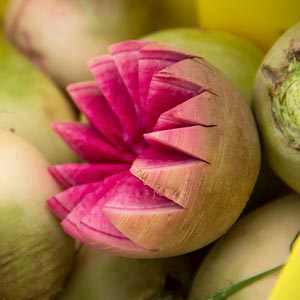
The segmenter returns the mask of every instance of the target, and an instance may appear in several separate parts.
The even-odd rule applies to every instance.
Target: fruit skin
[[[83,299],[90,300],[109,300],[113,299],[116,300],[165,299],[164,296],[186,296],[189,289],[192,278],[192,267],[187,256],[177,257],[173,258],[145,260],[141,259],[132,259],[114,256],[83,246],[77,258],[75,267],[62,294],[58,299],[61,300],[79,300]]]
[[[298,296],[299,271],[300,269],[300,258],[299,253],[300,243],[299,234],[295,239],[291,248],[291,253],[286,263],[283,268],[280,276],[275,286],[270,295],[270,299],[285,299],[285,298],[297,300]]]
[[[57,220],[48,209],[45,202],[46,198],[60,191],[60,188],[47,171],[48,164],[44,157],[31,145],[24,139],[6,130],[0,129],[0,258],[0,298],[8,300],[21,300],[30,299],[41,300],[52,299],[55,294],[61,290],[66,278],[70,272],[74,256],[74,241],[67,236],[61,229]]]
[[[0,2],[0,22],[3,22],[3,18],[5,14],[8,1],[9,0],[4,0]]]
[[[65,162],[75,162],[78,158],[74,154],[53,132],[50,125],[51,121],[56,120],[62,120],[69,121],[76,120],[76,116],[71,105],[67,101],[61,93],[45,75],[13,46],[6,40],[2,32],[0,30],[0,84],[1,88],[0,93],[0,127],[10,130],[22,136],[40,150],[45,156],[49,163],[54,164]]]
[[[217,292],[221,289],[273,268],[287,261],[290,253],[290,245],[299,231],[300,225],[300,196],[296,194],[288,194],[273,201],[242,218],[231,228],[229,232],[220,239],[214,246],[202,263],[194,279],[190,294],[188,299],[195,300],[193,299],[203,300]],[[256,300],[263,300],[267,299],[273,287],[278,279],[279,271],[244,288],[225,299],[232,300],[252,300],[254,295]]]
[[[235,34],[248,39],[264,50],[268,50],[273,44],[282,34],[285,31],[299,21],[299,0],[289,0],[285,1],[275,0],[276,1],[269,0],[261,1],[258,6],[257,3],[249,1],[230,0],[225,2],[206,0],[197,0],[198,6],[199,25],[205,29],[222,30]]]
[[[193,53],[202,57],[219,69],[231,79],[245,96],[247,102],[251,107],[252,99],[252,94],[253,84],[258,68],[262,61],[265,54],[253,44],[241,37],[225,32],[214,30],[202,30],[195,28],[175,28],[154,32],[146,36],[145,39],[157,41],[184,48]],[[248,203],[247,210],[251,209],[260,203],[271,199],[288,191],[288,189],[283,183],[272,171],[268,166],[264,159],[263,160],[259,176],[254,189],[254,190]],[[268,188],[272,185],[272,189]]]
[[[194,27],[198,27],[197,12],[197,6],[195,0],[188,0],[184,1],[178,0],[150,0],[151,5],[149,9],[150,18],[153,20],[153,30],[158,30],[171,28],[179,26]]]
[[[67,84],[78,81],[88,80],[91,76],[86,67],[86,62],[92,57],[106,52],[108,45],[122,40],[136,38],[148,32],[148,25],[147,10],[144,0],[103,0],[99,1],[55,0],[43,1],[11,0],[5,18],[5,25],[8,36],[15,43],[55,81],[59,85],[64,88]]]
[[[160,42],[183,48],[190,52],[200,56],[206,59],[210,63],[219,69],[231,79],[241,91],[246,98],[249,105],[251,103],[252,87],[256,72],[264,56],[264,52],[262,51],[253,44],[242,38],[226,32],[210,30],[202,30],[195,28],[175,28],[154,32],[144,37],[147,40],[151,40]]]
[[[258,125],[261,137],[263,152],[268,163],[275,173],[290,187],[298,193],[300,190],[300,160],[299,149],[293,145],[285,135],[280,127],[282,122],[275,120],[274,109],[274,92],[282,87],[283,73],[293,60],[300,61],[299,57],[300,45],[300,24],[298,23],[287,31],[272,47],[264,59],[257,73],[254,84],[253,95],[253,108]],[[295,120],[299,123],[299,115],[297,115],[297,108],[299,110],[299,88],[294,88],[296,92],[292,98],[289,93],[286,99],[295,105]],[[297,127],[299,131],[299,125],[291,125]],[[284,105],[290,102],[284,101]]]
[[[169,45],[151,42],[142,48],[139,53],[145,57],[144,64],[150,68],[155,67],[177,57],[185,57],[181,61],[171,64],[155,74],[152,83],[164,83],[167,91],[171,90],[177,93],[190,95],[191,89],[195,88],[199,94],[168,110],[158,116],[158,120],[154,128],[165,123],[165,118],[178,121],[179,126],[159,131],[151,130],[144,135],[149,147],[143,148],[131,165],[130,173],[141,181],[126,185],[124,176],[112,186],[110,179],[99,188],[100,197],[92,193],[82,201],[83,207],[88,209],[79,210],[73,220],[66,218],[63,222],[66,230],[89,245],[97,249],[124,256],[137,257],[162,257],[179,255],[198,249],[212,242],[226,232],[239,216],[251,194],[260,166],[260,146],[255,122],[249,107],[240,92],[226,76],[203,59],[195,57]],[[70,146],[86,154],[91,154],[90,162],[97,161],[94,150],[93,135],[83,138],[81,125],[55,123],[54,128]],[[99,85],[105,87],[105,92],[111,103],[118,102],[114,95],[120,95],[120,91],[115,91],[121,81],[110,77],[113,72],[107,72],[105,62],[110,61],[110,71],[112,57],[106,55],[92,59],[89,65]],[[147,109],[152,113],[157,113],[157,106],[151,111],[151,105],[160,105],[161,101],[151,102],[148,97],[149,106],[141,106],[142,111]],[[135,194],[151,198],[143,202],[141,198],[126,199],[126,195]],[[145,88],[147,73],[142,71],[140,77],[129,74],[134,78],[142,79]],[[164,89],[160,85],[161,91],[155,94],[150,89],[148,95],[159,95]],[[150,118],[145,114],[138,122],[142,122]],[[155,56],[154,63],[148,60],[153,54]],[[69,216],[78,209],[72,207]],[[120,197],[119,185],[124,195]],[[76,131],[81,138],[76,139]],[[130,180],[130,174],[125,178]],[[170,99],[162,104],[169,103]]]

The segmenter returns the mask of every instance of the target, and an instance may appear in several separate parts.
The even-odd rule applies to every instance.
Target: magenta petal
[[[141,111],[139,95],[139,90],[138,67],[139,53],[141,48],[150,43],[149,42],[140,40],[131,40],[114,44],[109,47],[109,50],[115,62],[119,72],[128,91],[134,104],[135,109],[138,115],[141,116]]]
[[[117,184],[119,180],[123,177],[124,173],[119,173],[106,178],[101,185],[98,185],[97,189],[90,193],[85,196],[78,204],[66,217],[63,221],[62,225],[65,231],[76,239],[81,240],[81,235],[78,229],[78,226],[85,215],[89,214],[92,209],[100,200],[101,204],[101,199],[105,193],[115,185]],[[101,215],[98,216],[101,218]]]
[[[99,86],[101,91],[112,109],[118,118],[126,134],[123,139],[131,145],[133,145],[141,140],[143,132],[141,124],[138,118],[131,98],[113,59],[110,55],[102,55],[92,60],[89,64],[90,69],[96,80]]]
[[[146,134],[144,136],[148,143],[152,145],[169,149],[176,152],[180,152],[205,162],[208,163],[213,163],[214,155],[212,149],[218,149],[220,146],[219,142],[220,132],[218,126],[210,127],[206,127],[199,125],[185,127],[169,129],[167,130],[157,131]]]
[[[47,204],[51,210],[58,218],[62,220],[63,219],[68,215],[69,211],[63,206],[60,203],[56,198],[55,196],[47,200]]]
[[[219,122],[218,117],[216,113],[206,113],[209,111],[215,112],[219,106],[221,99],[217,100],[217,96],[214,95],[208,92],[205,92],[182,103],[166,111],[160,115],[154,127],[153,131],[165,130],[174,128],[185,127],[196,125],[201,125],[207,127],[211,127],[216,126]]]
[[[72,98],[79,109],[87,118],[94,127],[109,141],[113,144],[120,148],[124,148],[125,144],[123,140],[123,135],[124,135],[122,127],[117,117],[112,110],[107,102],[105,98],[101,93],[96,82],[88,81],[74,84],[68,86],[67,89]]]
[[[98,164],[82,163],[80,164],[65,164],[50,166],[49,169],[50,173],[55,177],[58,182],[67,187],[76,185],[80,185],[101,180],[108,176],[124,171],[129,169],[130,165],[128,164],[122,164],[112,163],[110,164],[106,163]]]
[[[136,210],[155,209],[169,207],[177,207],[177,204],[170,200],[164,197],[157,195],[153,190],[153,189],[147,186],[140,180],[134,176],[129,174],[122,178],[118,184],[105,195],[106,200],[104,205],[105,209],[113,209]]]
[[[142,108],[147,98],[150,85],[153,75],[164,68],[174,63],[193,56],[177,49],[173,49],[162,44],[153,42],[147,45],[140,50],[139,69],[139,87],[140,101]]]
[[[153,131],[157,131],[170,129],[182,127],[189,126],[192,124],[187,124],[177,120],[171,120],[166,118],[160,117],[163,115],[161,115],[158,120],[154,127],[153,126]]]
[[[198,160],[188,155],[175,151],[171,149],[167,149],[160,147],[150,145],[145,151],[136,158],[132,165],[130,171],[135,175],[137,171],[145,169],[151,169],[168,167],[175,166],[186,165],[190,163],[193,163]]]
[[[92,192],[96,190],[102,183],[103,182],[95,182],[93,183],[89,183],[84,185],[80,185],[72,187],[56,195],[47,201],[48,206],[50,207],[54,214],[58,216],[60,219],[64,219],[72,210],[87,194]]]
[[[206,90],[197,84],[183,80],[183,79],[174,77],[173,74],[167,72],[163,70],[153,76],[149,89],[148,96],[144,104],[145,116],[145,121],[147,125],[146,131],[151,131],[160,115],[164,112],[182,103],[187,100],[196,96],[204,92]]]
[[[55,122],[51,124],[54,129],[73,150],[84,160],[91,162],[110,162],[119,161],[130,162],[136,156],[132,154],[124,152],[115,148],[110,144],[94,129],[90,125],[74,122]]]

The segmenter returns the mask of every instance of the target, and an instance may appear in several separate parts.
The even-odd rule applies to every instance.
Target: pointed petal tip
[[[51,128],[58,134],[60,134],[61,122],[59,121],[54,121],[50,123]]]
[[[51,127],[54,129],[59,129],[66,126],[64,125],[69,122],[61,121],[54,121],[52,122],[51,123]]]
[[[88,80],[84,81],[68,84],[66,87],[67,92],[70,94],[79,90],[88,88],[97,87],[98,87],[95,81],[91,80]]]
[[[126,41],[118,42],[110,45],[108,48],[110,53],[112,54],[116,54],[121,52],[125,52],[138,50],[142,48],[141,47],[145,46],[151,42],[144,40],[128,40]]]
[[[60,174],[57,169],[57,166],[55,165],[51,166],[48,166],[48,171],[55,180],[64,185],[65,185],[65,182],[64,182],[62,183],[61,181],[62,178],[61,178]]]
[[[69,218],[64,218],[61,223],[61,225],[63,229],[68,235],[77,240],[80,242],[84,242],[81,236],[81,234],[77,227],[78,226],[69,220]]]
[[[104,54],[97,56],[91,59],[87,62],[88,68],[91,70],[98,66],[100,64],[107,63],[111,62],[112,59],[110,54]]]
[[[50,123],[51,127],[57,134],[61,136],[61,138],[65,139],[64,137],[67,131],[76,129],[72,127],[74,127],[74,125],[78,125],[82,124],[78,122],[58,121],[54,121]]]
[[[53,214],[55,214],[58,218],[62,220],[63,219],[67,216],[69,212],[65,207],[61,205],[59,201],[58,202],[55,196],[53,196],[53,197],[47,200],[46,201],[47,206],[49,207]]]
[[[86,244],[98,250],[103,251],[114,254],[118,254],[124,256],[141,257],[145,256],[145,254],[149,252],[148,250],[143,248],[129,239],[124,236],[118,236],[112,235],[106,232],[102,232],[95,229],[89,226],[82,222],[81,221],[77,228],[80,234],[82,241]]]
[[[48,167],[48,171],[55,180],[64,187],[66,187],[66,188],[71,186],[70,182],[67,181],[63,175],[62,177],[62,175],[59,169],[60,169],[60,165],[53,165]]]
[[[66,87],[67,92],[70,93],[75,90],[77,90],[78,85],[80,85],[80,83],[70,83],[72,84],[68,84]]]

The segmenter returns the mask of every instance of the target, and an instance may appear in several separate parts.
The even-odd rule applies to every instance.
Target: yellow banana
[[[198,6],[199,25],[207,29],[211,29],[224,30],[247,38],[258,46],[267,51],[277,39],[291,26],[300,21],[300,4],[299,0],[287,0],[283,1],[279,0],[261,0],[258,2],[254,1],[236,0],[219,1],[217,0],[197,0]]]
[[[298,239],[291,255],[288,262],[284,268],[280,277],[275,287],[270,296],[269,300],[298,300],[300,292],[299,282],[300,274],[300,237]]]
[[[2,23],[2,20],[6,10],[7,2],[9,1],[5,0],[1,0],[3,1],[0,1],[0,22]],[[2,26],[2,24],[0,25]]]

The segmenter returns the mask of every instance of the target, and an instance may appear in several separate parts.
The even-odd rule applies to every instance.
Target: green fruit
[[[87,247],[83,247],[78,255],[76,266],[59,300],[121,300],[160,299],[162,300],[169,296],[185,296],[189,288],[192,274],[191,271],[191,266],[187,256],[163,259],[153,259],[149,260],[125,258],[114,256],[97,251]]]
[[[274,268],[279,269],[282,264],[286,262],[289,256],[291,247],[300,227],[300,196],[296,194],[290,194],[271,202],[239,220],[230,230],[230,231],[217,242],[202,263],[195,277],[189,297],[190,300],[207,300],[209,296],[215,295],[217,292],[234,285],[254,276]],[[276,271],[245,287],[227,297],[209,298],[210,299],[243,300],[266,300],[278,279],[280,271]]]
[[[257,69],[263,58],[263,52],[257,48],[252,44],[244,39],[228,33],[219,31],[205,31],[193,28],[176,28],[157,32],[156,32],[146,36],[145,39],[157,41],[184,48],[190,52],[202,57],[226,74],[236,85],[241,91],[247,99],[249,104],[251,101],[252,86]]]
[[[44,158],[35,148],[22,138],[8,131],[0,129],[0,258],[0,299],[11,300],[47,300],[53,299],[54,295],[61,290],[67,276],[70,272],[74,256],[74,243],[61,229],[58,222],[48,209],[45,199],[61,190],[58,185],[47,171],[48,164]]]
[[[127,39],[134,39],[150,31],[146,1],[140,0],[103,0],[99,1],[91,0],[32,0],[28,1],[20,0],[11,0],[7,12],[5,19],[6,28],[8,36],[35,62],[45,71],[49,74],[58,85],[64,88],[69,83],[90,79],[91,75],[87,69],[86,64],[90,58],[107,52],[107,45]]]
[[[264,59],[258,71],[254,85],[253,96],[253,106],[260,132],[263,148],[264,156],[272,169],[289,187],[298,192],[300,191],[300,119],[300,22],[283,34],[270,50]]]
[[[0,117],[0,128],[8,129],[22,136],[34,145],[44,154],[46,158],[51,164],[77,160],[75,155],[54,133],[50,125],[53,120],[63,120],[70,121],[75,120],[75,114],[71,106],[51,81],[26,58],[7,42],[0,30]]]

